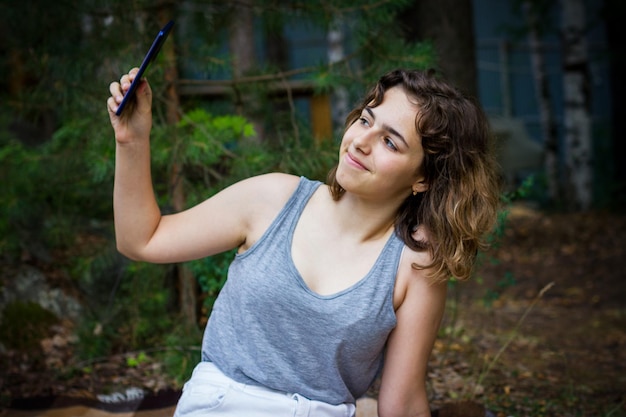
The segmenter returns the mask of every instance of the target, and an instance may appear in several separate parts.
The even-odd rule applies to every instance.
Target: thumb
[[[136,111],[142,114],[151,112],[152,98],[152,91],[150,85],[146,79],[142,79],[137,89],[136,94]]]

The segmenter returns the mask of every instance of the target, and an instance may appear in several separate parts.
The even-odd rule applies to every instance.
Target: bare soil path
[[[458,306],[455,320],[448,320],[447,325],[456,329],[457,336],[439,339],[434,357],[435,374],[457,367],[463,388],[472,387],[477,395],[473,396],[492,410],[501,410],[497,415],[534,416],[626,416],[626,216],[608,213],[564,214],[547,214],[521,207],[514,207],[509,217],[509,225],[498,249],[479,269],[478,278],[455,289]],[[494,289],[500,296],[488,307],[483,302]],[[493,366],[485,376],[485,367]],[[474,386],[480,378],[480,386]]]

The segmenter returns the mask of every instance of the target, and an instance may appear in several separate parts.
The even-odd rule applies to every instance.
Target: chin
[[[345,184],[346,182],[346,177],[344,173],[342,173],[341,168],[340,166],[339,166],[336,171],[335,175],[335,179],[338,184],[344,189],[345,189],[344,183]]]
[[[343,189],[347,191],[355,189],[354,188],[355,184],[355,180],[352,175],[342,172],[340,168],[338,168],[335,176],[337,184]]]

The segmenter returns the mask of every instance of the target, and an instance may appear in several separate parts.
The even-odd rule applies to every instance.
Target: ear
[[[422,177],[412,184],[412,191],[413,195],[424,192],[428,189],[428,185],[423,177]]]

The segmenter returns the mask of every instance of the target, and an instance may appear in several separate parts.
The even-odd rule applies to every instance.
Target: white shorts
[[[243,384],[235,381],[225,375],[211,362],[200,362],[195,368],[189,381],[185,383],[181,397],[177,405],[174,417],[199,417],[203,416],[220,417],[355,417],[355,405],[347,403],[336,405],[308,399],[298,394],[286,393],[258,386]]]

